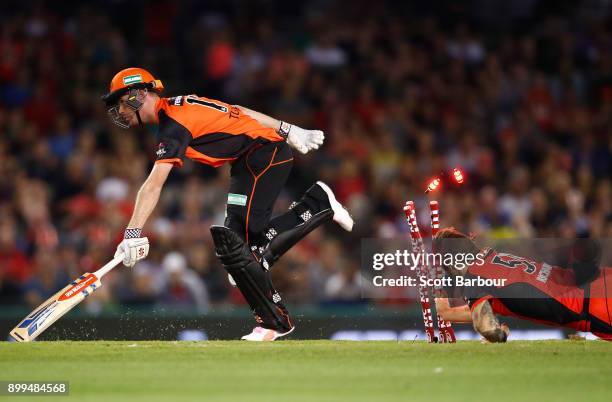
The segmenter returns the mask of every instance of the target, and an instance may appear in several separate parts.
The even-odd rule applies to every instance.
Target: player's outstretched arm
[[[128,226],[130,228],[142,228],[158,202],[161,191],[173,166],[173,163],[156,163],[148,177],[143,184],[138,192],[134,210]]]
[[[448,298],[435,298],[434,300],[437,314],[445,321],[449,321],[453,323],[467,323],[472,322],[472,316],[468,305],[453,307],[451,307]]]
[[[273,118],[262,113],[238,105],[234,105],[244,113],[256,120],[261,124],[269,128],[275,129],[279,135],[286,139],[287,143],[293,148],[304,154],[314,149],[318,149],[324,142],[324,133],[320,130],[307,130]]]
[[[135,206],[132,216],[125,232],[124,239],[117,247],[116,256],[120,253],[124,253],[123,265],[133,267],[137,261],[143,259],[148,255],[149,247],[148,237],[141,237],[142,228],[158,202],[161,191],[166,180],[173,166],[171,163],[156,163],[150,174],[141,187],[137,195]]]
[[[472,311],[472,318],[474,329],[481,334],[484,338],[490,342],[506,342],[509,332],[507,325],[501,325],[494,313],[489,302],[485,300],[477,305]]]

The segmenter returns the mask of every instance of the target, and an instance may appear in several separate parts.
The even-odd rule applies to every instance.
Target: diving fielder
[[[163,98],[161,94],[164,88],[161,81],[142,68],[127,68],[116,74],[111,81],[109,93],[103,96],[112,122],[125,129],[144,124],[159,125],[158,146],[154,167],[138,192],[134,211],[125,231],[124,240],[118,245],[116,254],[125,253],[124,265],[130,267],[147,256],[150,242],[142,234],[142,228],[158,202],[161,190],[172,168],[182,166],[185,158],[215,167],[231,163],[231,180],[227,202],[227,215],[224,226],[212,226],[211,232],[217,254],[229,275],[230,281],[237,286],[253,311],[258,326],[242,339],[253,341],[272,341],[293,331],[294,325],[278,293],[272,285],[269,268],[290,248],[315,228],[332,219],[347,231],[352,231],[353,221],[349,214],[337,200],[329,187],[320,181],[311,186],[296,205],[287,212],[271,219],[273,205],[289,175],[293,162],[292,147],[303,153],[316,149],[324,142],[323,131],[303,129],[248,109],[208,98],[192,95]]]
[[[447,265],[442,265],[446,272],[453,277],[456,286],[458,276],[469,281],[481,279],[498,280],[505,279],[503,285],[458,287],[454,289],[466,299],[467,305],[452,308],[446,298],[435,299],[437,312],[446,320],[454,322],[472,322],[475,330],[490,342],[506,342],[509,332],[508,326],[499,323],[496,315],[510,316],[552,326],[565,327],[585,332],[590,332],[604,340],[612,341],[612,300],[610,296],[612,289],[612,267],[600,267],[601,251],[598,244],[591,239],[577,239],[572,250],[571,262],[567,268],[555,266],[500,252],[490,248],[479,249],[471,238],[453,228],[443,228],[435,236],[435,247],[442,255],[459,253],[483,256],[483,264],[474,263],[462,269]]]

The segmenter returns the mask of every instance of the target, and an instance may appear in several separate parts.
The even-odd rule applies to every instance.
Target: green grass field
[[[599,341],[563,341],[511,342],[507,344],[482,344],[475,342],[460,342],[453,345],[409,342],[284,341],[262,344],[233,341],[212,341],[208,342],[41,342],[26,344],[0,343],[0,380],[39,381],[70,380],[70,397],[52,397],[52,401],[177,401],[181,400],[262,401],[502,401],[609,401],[612,390],[612,344]],[[41,401],[40,397],[23,397],[13,400],[22,401]]]

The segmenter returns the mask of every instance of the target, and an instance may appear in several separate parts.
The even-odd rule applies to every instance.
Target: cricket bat
[[[102,286],[101,278],[122,262],[124,257],[122,253],[94,273],[85,273],[58,292],[39,306],[16,326],[10,333],[11,338],[19,342],[31,342],[49,327],[92,293]]]

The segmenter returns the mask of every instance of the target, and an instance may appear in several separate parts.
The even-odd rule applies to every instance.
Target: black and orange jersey
[[[236,107],[223,102],[193,95],[168,98],[160,98],[156,106],[156,113],[159,120],[159,144],[156,153],[156,163],[172,163],[176,166],[182,166],[185,157],[215,167],[221,166],[226,162],[235,160],[258,144],[283,141],[282,137],[273,129],[264,126],[254,119],[243,113]]]
[[[489,249],[486,253],[483,264],[473,264],[467,268],[465,278],[506,279],[502,286],[469,287],[463,291],[471,309],[485,300],[489,301],[494,313],[507,316],[512,316],[550,325],[560,325],[583,331],[590,331],[594,321],[598,323],[601,332],[611,332],[612,302],[610,292],[612,292],[612,267],[602,267],[599,277],[585,287],[576,286],[572,270]]]

